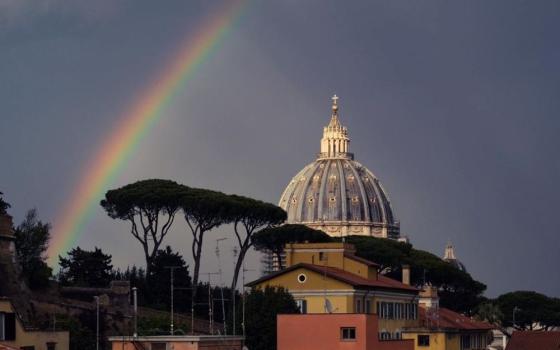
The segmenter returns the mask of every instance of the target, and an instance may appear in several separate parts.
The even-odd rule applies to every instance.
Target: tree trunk
[[[244,248],[246,249],[240,249],[240,252],[235,266],[232,284],[231,289],[232,287],[232,292],[235,291],[237,284],[240,270],[241,270],[243,264],[244,258],[248,248]]]
[[[194,262],[193,281],[193,291],[196,291],[196,286],[198,285],[199,277],[200,263],[202,251],[203,232],[200,232],[197,246],[195,247],[196,251],[196,255],[195,253],[193,257]]]

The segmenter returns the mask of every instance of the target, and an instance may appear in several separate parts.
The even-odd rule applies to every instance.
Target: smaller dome
[[[444,255],[443,260],[449,263],[455,267],[456,268],[464,272],[468,272],[464,264],[456,258],[453,245],[449,242],[446,247]]]

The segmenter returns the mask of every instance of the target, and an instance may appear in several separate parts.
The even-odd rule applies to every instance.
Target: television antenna
[[[326,312],[330,314],[333,313],[333,308],[332,304],[329,299],[325,299],[325,303],[324,307]]]
[[[245,272],[252,271],[254,271],[254,269],[246,269],[245,266],[245,262],[243,263],[242,274],[242,283],[243,287],[242,302],[242,323],[243,341],[244,344],[245,340],[246,334],[245,321],[245,300],[246,296],[245,279]],[[245,346],[243,346],[243,349],[249,349]]]
[[[218,262],[218,270],[220,287],[221,297],[222,311],[222,315],[224,331],[224,335],[227,335],[226,314],[225,311],[225,301],[223,292],[224,284],[223,286],[222,271],[220,255],[220,250],[219,243],[228,239],[226,238],[218,238],[220,239],[216,239],[216,248],[215,252]],[[235,327],[235,322],[234,324],[234,329]]]

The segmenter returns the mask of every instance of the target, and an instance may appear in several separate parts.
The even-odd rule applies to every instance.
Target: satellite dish
[[[329,301],[331,300],[325,299],[325,311],[330,314],[331,313],[333,313],[333,307],[331,302]]]

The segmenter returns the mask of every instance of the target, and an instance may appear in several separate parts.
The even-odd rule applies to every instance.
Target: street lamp
[[[132,289],[133,293],[134,321],[134,329],[133,338],[136,339],[138,335],[137,330],[137,317],[138,313],[137,304],[137,287],[133,287]]]
[[[516,312],[521,311],[521,309],[516,306],[513,309],[513,327],[515,330],[516,326],[516,321],[515,316]]]
[[[98,296],[94,296],[94,298],[96,302],[96,350],[99,350],[99,313],[100,301],[100,297]]]

